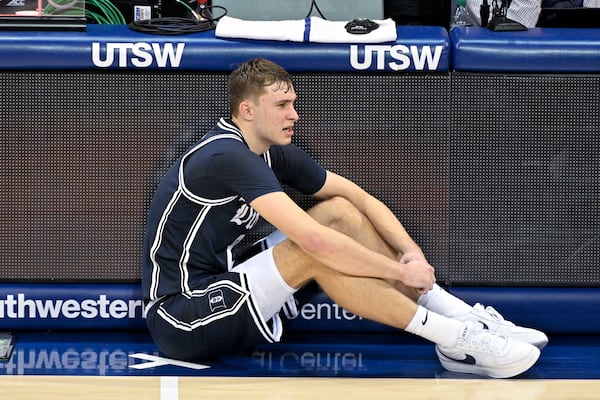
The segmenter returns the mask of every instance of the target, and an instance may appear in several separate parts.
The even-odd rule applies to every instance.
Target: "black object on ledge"
[[[502,17],[498,18],[494,17],[488,22],[488,29],[495,31],[522,31],[527,30],[527,27],[520,23],[506,17]]]
[[[86,31],[87,23],[84,16],[44,16],[40,17],[36,16],[0,16],[0,31],[5,30],[53,31],[58,31],[62,30],[69,31]]]
[[[522,24],[507,17],[507,11],[510,4],[511,0],[501,0],[501,3],[499,4],[498,0],[493,0],[492,19],[488,22],[487,26],[490,30],[498,32],[505,31],[522,31],[527,30],[527,27]]]

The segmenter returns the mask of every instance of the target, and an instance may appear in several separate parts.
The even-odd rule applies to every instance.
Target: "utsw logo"
[[[178,68],[182,59],[185,43],[149,43],[145,42],[127,43],[106,43],[103,45],[99,42],[92,42],[92,61],[95,66],[101,68],[108,68],[116,65],[121,68],[133,67],[140,68],[147,68],[155,65],[160,68]]]
[[[415,70],[436,70],[443,52],[443,46],[419,46],[413,45],[409,46],[403,45],[364,45],[362,60],[360,56],[360,47],[357,45],[351,45],[350,50],[350,63],[352,67],[357,70],[365,70],[372,69],[374,64],[376,70],[390,70],[397,71],[406,70],[413,66]]]

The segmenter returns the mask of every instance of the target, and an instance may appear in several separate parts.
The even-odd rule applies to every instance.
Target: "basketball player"
[[[516,326],[505,320],[491,308],[478,305],[474,307],[451,295],[436,284],[434,269],[393,213],[381,202],[347,179],[323,168],[291,142],[298,115],[294,107],[296,96],[291,76],[278,65],[263,59],[254,59],[239,66],[229,77],[227,88],[232,119],[222,119],[172,166],[159,185],[150,207],[144,246],[142,279],[147,325],[158,348],[168,357],[186,360],[205,360],[245,350],[256,344],[278,342],[282,334],[280,311],[294,312],[293,294],[313,279],[340,306],[357,315],[413,333],[433,342],[443,366],[449,370],[503,378],[517,375],[527,370],[536,362],[548,338],[540,331]],[[262,241],[252,257],[245,259],[237,255],[236,246],[257,223],[260,215],[278,229]],[[321,201],[306,213],[283,191],[282,182]]]

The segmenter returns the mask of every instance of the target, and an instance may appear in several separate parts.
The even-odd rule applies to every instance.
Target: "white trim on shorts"
[[[249,288],[255,304],[258,306],[262,317],[266,320],[273,318],[278,320],[278,314],[285,305],[289,308],[285,310],[291,318],[297,316],[297,312],[293,295],[298,290],[291,287],[287,284],[279,272],[274,260],[272,252],[273,246],[286,239],[285,235],[279,231],[275,231],[265,238],[265,242],[268,247],[267,249],[236,266],[231,270],[234,272],[244,273],[248,278],[249,284]],[[281,322],[274,320],[275,323]]]

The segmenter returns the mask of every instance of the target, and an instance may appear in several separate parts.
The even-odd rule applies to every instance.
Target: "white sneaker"
[[[436,352],[443,367],[449,371],[489,376],[495,378],[508,378],[521,374],[530,368],[538,359],[540,355],[540,350],[531,344],[508,337],[498,335],[484,328],[483,324],[466,321],[456,344],[454,348],[446,348],[436,345]]]
[[[544,348],[548,342],[548,338],[543,332],[530,328],[520,327],[507,320],[491,306],[485,307],[481,304],[477,303],[473,307],[471,312],[464,316],[456,319],[463,321],[469,320],[473,322],[479,322],[483,324],[485,329],[487,329],[502,336],[509,337],[529,343],[539,348],[540,350]]]

